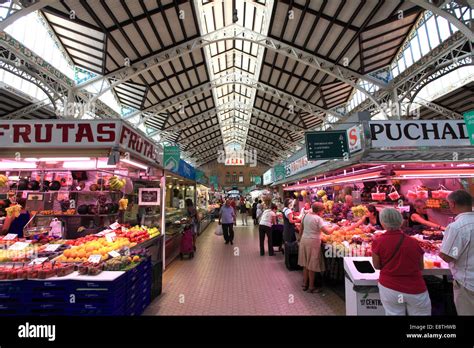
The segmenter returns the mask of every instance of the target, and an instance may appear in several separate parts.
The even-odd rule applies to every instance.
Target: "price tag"
[[[3,240],[13,240],[17,238],[19,236],[16,234],[12,234],[10,233],[6,235],[3,238]]]
[[[124,250],[124,255],[126,256],[130,256],[130,251],[129,247],[126,247],[122,250]]]
[[[101,261],[102,255],[91,255],[88,260],[89,262],[94,263],[99,263]]]
[[[116,233],[114,232],[112,232],[105,235],[106,240],[110,243],[113,243],[116,239]]]
[[[7,249],[10,250],[14,250],[19,251],[25,249],[29,244],[30,243],[21,242],[17,242],[13,244]]]
[[[119,252],[118,254],[118,252],[114,250],[115,251],[112,251],[108,253],[112,258],[119,257],[121,256]]]
[[[112,232],[112,231],[111,229],[108,229],[104,230],[96,234],[96,236],[103,236],[107,234],[108,233]]]
[[[125,227],[122,226],[121,228],[122,232],[128,232],[129,229]]]
[[[41,264],[45,262],[48,258],[46,257],[42,257],[44,258],[38,258],[34,259],[32,262],[31,261],[29,265]]]
[[[61,245],[59,244],[48,244],[45,248],[44,250],[49,252],[53,252],[57,250]]]
[[[114,230],[120,227],[121,225],[117,222],[114,223],[109,226],[110,229]]]

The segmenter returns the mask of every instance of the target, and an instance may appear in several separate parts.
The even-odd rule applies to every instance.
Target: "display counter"
[[[378,282],[381,271],[374,269],[371,257],[344,257],[343,261],[345,276],[345,293],[346,315],[385,315],[378,289]],[[451,273],[446,263],[439,260],[441,267],[425,268],[422,272],[423,276],[434,276],[443,277],[443,282],[447,284],[447,278]],[[425,259],[425,265],[431,266],[432,258],[427,256]],[[430,289],[428,283],[428,291]],[[445,287],[447,290],[449,287]]]

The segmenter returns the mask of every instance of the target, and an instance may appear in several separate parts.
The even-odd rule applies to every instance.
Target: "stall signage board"
[[[357,125],[347,129],[347,135],[349,150],[350,154],[358,151],[362,149],[362,127],[361,125]]]
[[[180,159],[180,148],[177,146],[165,146],[164,148],[163,163],[163,167],[168,170],[177,173],[179,169]]]
[[[285,166],[282,164],[278,165],[277,164],[274,168],[274,175],[275,181],[285,180],[286,174]]]
[[[464,120],[432,120],[426,121],[422,120],[406,121],[394,120],[392,121],[369,121],[372,146],[374,148],[391,148],[414,147],[439,147],[462,146],[470,146],[469,136]]]
[[[349,151],[348,147],[347,134],[346,130],[341,131],[326,131],[308,132],[304,135],[306,139],[307,157],[309,161],[318,160],[342,159],[346,156],[348,156]]]
[[[210,176],[210,183],[212,187],[213,185],[215,191],[216,190],[218,189],[218,177],[216,176]]]
[[[139,188],[139,205],[154,206],[156,206],[161,205],[160,196],[160,189],[158,188]]]
[[[474,110],[470,110],[470,111],[463,114],[464,119],[466,126],[469,138],[471,145],[474,145]]]
[[[271,169],[267,170],[263,175],[263,185],[268,185],[274,182],[274,172],[272,167]]]
[[[183,160],[180,160],[179,162],[179,166],[177,174],[183,177],[187,178],[191,180],[195,180],[195,168]]]
[[[0,148],[59,148],[63,149],[80,148],[111,148],[118,146],[126,151],[148,160],[155,161],[158,159],[158,149],[144,134],[127,126],[124,121],[116,120],[40,120],[19,120],[17,121],[3,121],[0,125]]]

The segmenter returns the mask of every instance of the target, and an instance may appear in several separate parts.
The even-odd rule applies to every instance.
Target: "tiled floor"
[[[145,311],[144,315],[345,315],[344,303],[334,292],[326,288],[323,294],[311,294],[301,291],[302,271],[291,272],[286,269],[282,252],[272,257],[259,255],[258,240],[258,230],[252,226],[240,226],[239,220],[239,226],[235,227],[234,245],[225,245],[223,237],[214,235],[216,223],[211,224],[197,240],[197,252],[194,259],[175,260],[164,273],[163,292]]]

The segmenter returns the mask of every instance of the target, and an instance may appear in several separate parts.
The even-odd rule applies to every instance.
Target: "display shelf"
[[[61,215],[57,214],[45,215],[35,214],[36,217],[106,217],[119,215],[119,213],[116,213],[112,214],[67,214]]]

